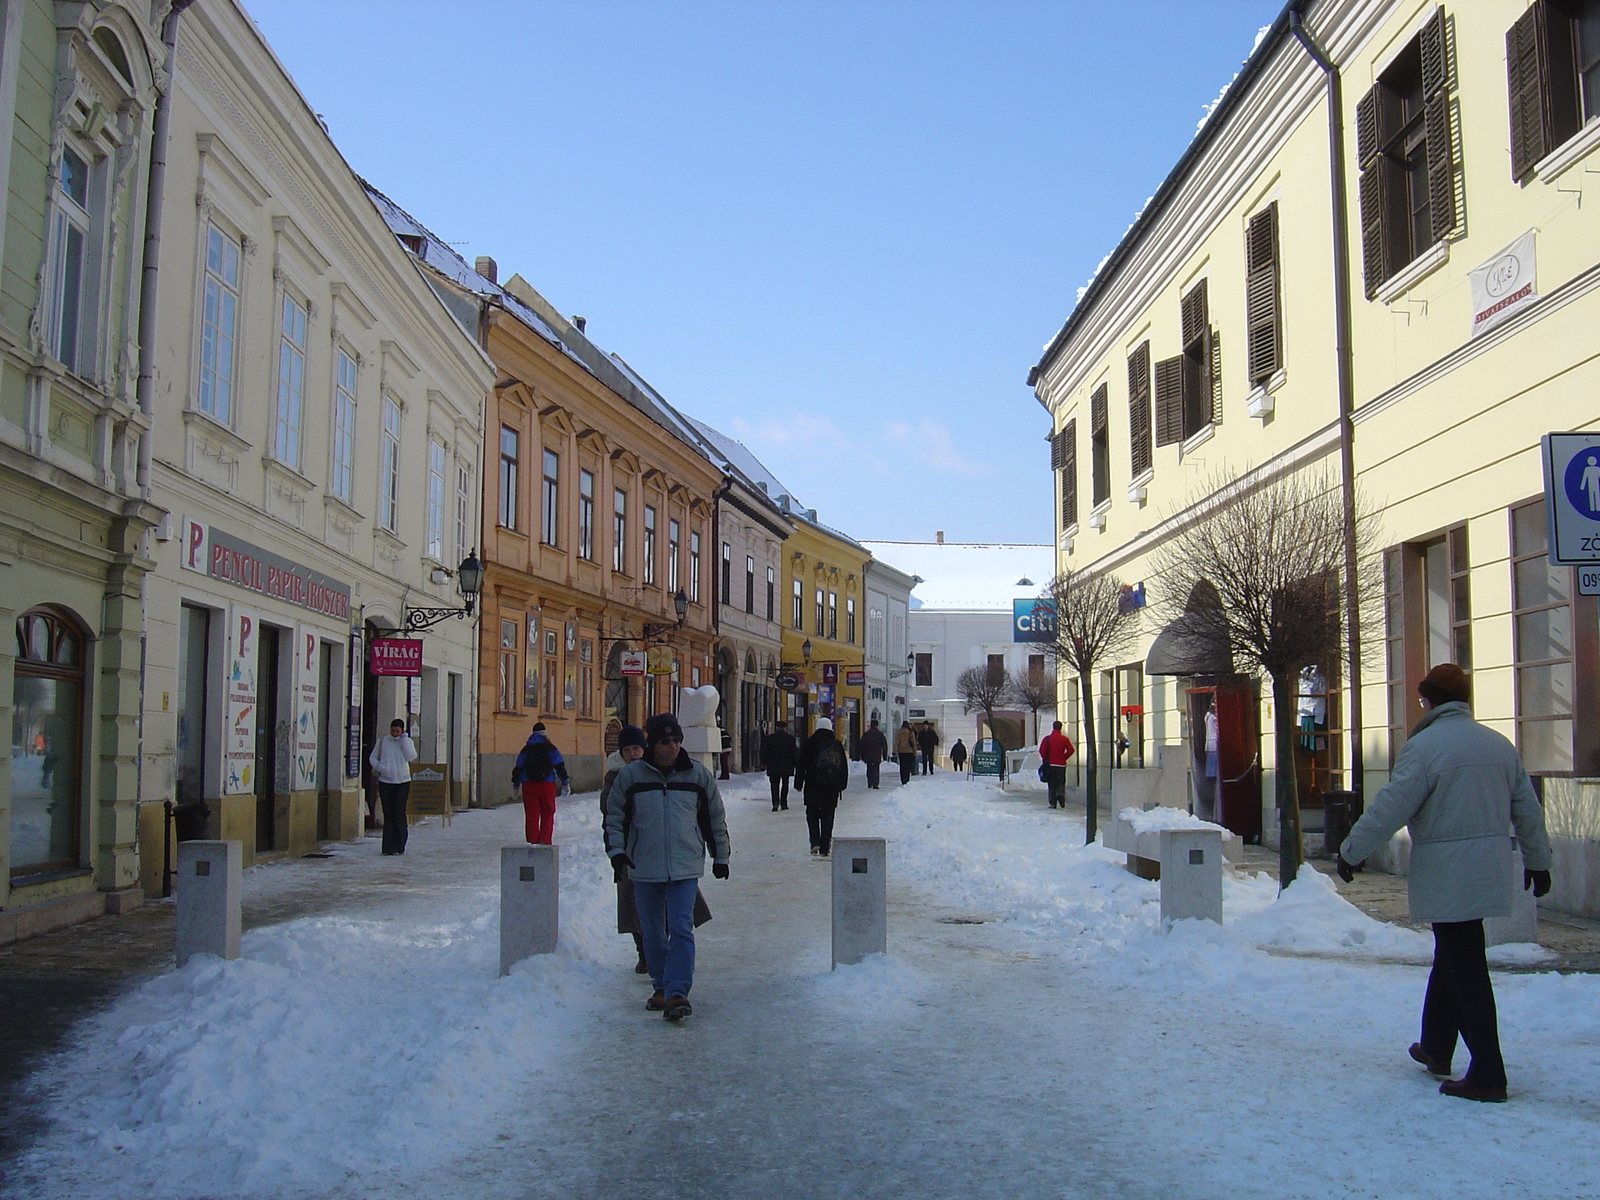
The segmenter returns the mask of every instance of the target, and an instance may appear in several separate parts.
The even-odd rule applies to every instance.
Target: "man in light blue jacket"
[[[714,877],[728,879],[730,850],[724,809],[713,773],[682,750],[683,733],[675,716],[667,712],[650,717],[645,724],[646,756],[622,767],[605,799],[605,848],[614,869],[627,871],[633,885],[645,959],[656,990],[645,1006],[674,1022],[693,1013],[689,1000],[695,964],[693,909],[707,849],[712,853]]]
[[[1337,871],[1349,883],[1353,867],[1382,846],[1404,825],[1409,829],[1412,845],[1408,873],[1408,893],[1413,920],[1432,922],[1436,948],[1422,1013],[1421,1040],[1410,1047],[1410,1056],[1436,1075],[1448,1076],[1458,1034],[1472,1055],[1465,1077],[1440,1084],[1442,1094],[1480,1101],[1502,1102],[1508,1098],[1492,987],[1486,962],[1483,919],[1511,914],[1512,826],[1524,854],[1524,885],[1538,897],[1549,892],[1551,852],[1540,805],[1515,747],[1501,735],[1476,722],[1470,713],[1468,679],[1456,664],[1439,664],[1417,686],[1425,713],[1399,754],[1389,781],[1340,847]]]

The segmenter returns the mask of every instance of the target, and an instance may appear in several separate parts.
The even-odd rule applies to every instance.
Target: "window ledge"
[[[332,493],[324,493],[324,506],[353,521],[365,521],[365,516],[347,502]]]
[[[251,443],[237,433],[232,428],[200,410],[191,408],[184,411],[183,420],[187,426],[198,426],[204,433],[218,437],[238,452],[242,452],[250,448]]]
[[[262,459],[264,467],[269,473],[283,476],[290,482],[298,485],[308,491],[315,491],[317,486],[314,482],[291,465],[271,454],[265,454]]]
[[[1275,392],[1281,388],[1286,381],[1286,370],[1280,367],[1273,375],[1263,382],[1256,385],[1247,397],[1246,406],[1248,415],[1254,418],[1264,418],[1273,414],[1275,410]]]
[[[1215,435],[1216,427],[1214,423],[1208,423],[1198,431],[1180,444],[1179,451],[1180,461],[1185,457],[1191,454]]]
[[[1077,522],[1058,533],[1057,546],[1059,551],[1068,555],[1073,553],[1078,527]]]
[[[1153,479],[1153,468],[1148,468],[1131,480],[1127,489],[1127,497],[1129,502],[1144,506],[1148,496],[1148,485]]]
[[[1562,173],[1600,147],[1600,117],[1591,117],[1583,128],[1534,166],[1534,177],[1546,184],[1553,183]]]
[[[1450,254],[1450,242],[1441,239],[1406,266],[1379,286],[1374,297],[1380,303],[1389,304],[1448,261]]]
[[[1112,502],[1108,499],[1095,506],[1091,511],[1088,521],[1089,526],[1098,531],[1104,531],[1107,525],[1107,514]]]

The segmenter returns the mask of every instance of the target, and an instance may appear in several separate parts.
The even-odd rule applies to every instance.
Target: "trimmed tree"
[[[1010,673],[1011,686],[1007,702],[1029,710],[1033,718],[1033,730],[1032,739],[1035,744],[1041,739],[1038,730],[1039,714],[1042,710],[1055,708],[1056,702],[1056,681],[1052,675],[1043,672],[1031,673],[1022,674]]]
[[[1082,715],[1082,761],[1087,772],[1085,844],[1094,843],[1098,830],[1098,741],[1095,728],[1094,675],[1103,665],[1121,660],[1135,644],[1140,624],[1140,610],[1122,605],[1123,587],[1121,580],[1110,572],[1083,569],[1056,575],[1041,598],[1034,629],[1054,629],[1048,641],[1039,644],[1051,662],[1077,675]],[[1054,625],[1048,623],[1044,613],[1053,609]]]
[[[1258,671],[1270,678],[1273,700],[1275,760],[1275,800],[1279,815],[1280,889],[1293,881],[1303,861],[1303,837],[1294,752],[1300,672],[1311,665],[1329,670],[1342,661],[1346,632],[1341,592],[1344,583],[1345,511],[1337,483],[1320,473],[1289,474],[1253,486],[1235,479],[1213,479],[1207,495],[1187,511],[1188,524],[1159,550],[1155,559],[1162,581],[1160,611],[1167,620],[1183,616],[1190,646],[1233,661],[1239,669]],[[1372,555],[1376,534],[1371,516],[1359,511],[1355,520],[1357,560]],[[1368,571],[1353,588],[1363,608],[1374,602],[1378,574]],[[1190,596],[1207,596],[1207,604],[1182,611]]]
[[[963,706],[963,713],[983,712],[992,736],[1001,743],[1001,748],[1006,750],[995,720],[995,711],[1008,701],[1010,682],[1009,673],[1003,669],[997,672],[992,671],[986,666],[974,666],[963,670],[956,678],[955,691]]]

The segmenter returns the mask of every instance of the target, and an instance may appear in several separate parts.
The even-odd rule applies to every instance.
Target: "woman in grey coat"
[[[1469,687],[1465,674],[1453,663],[1433,667],[1418,688],[1425,714],[1404,745],[1389,780],[1339,849],[1338,870],[1347,883],[1353,878],[1352,867],[1385,844],[1403,825],[1409,829],[1412,845],[1408,874],[1408,894],[1413,919],[1432,923],[1436,948],[1422,1013],[1421,1040],[1410,1047],[1410,1056],[1436,1075],[1448,1076],[1459,1033],[1472,1058],[1465,1077],[1440,1084],[1444,1095],[1501,1103],[1507,1096],[1493,993],[1486,961],[1483,919],[1511,914],[1512,825],[1520,842],[1525,868],[1523,885],[1541,897],[1549,891],[1551,852],[1539,803],[1515,748],[1504,737],[1473,720],[1468,703]]]

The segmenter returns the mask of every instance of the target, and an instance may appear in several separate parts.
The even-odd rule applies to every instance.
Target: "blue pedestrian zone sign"
[[[1549,433],[1542,439],[1545,491],[1549,541],[1548,556],[1552,564],[1586,566],[1600,564],[1600,433]]]
[[[1049,643],[1054,641],[1056,629],[1056,616],[1054,600],[1046,598],[1013,599],[1013,643]]]

